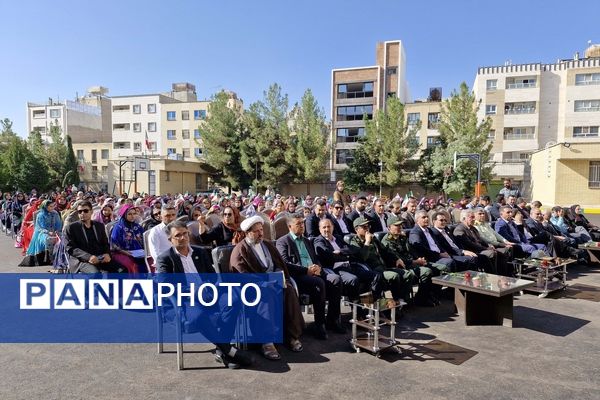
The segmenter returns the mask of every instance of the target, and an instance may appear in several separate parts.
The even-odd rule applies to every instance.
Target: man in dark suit
[[[503,275],[509,274],[511,270],[508,265],[508,261],[505,252],[498,251],[494,246],[487,243],[483,240],[474,225],[475,217],[475,212],[470,209],[461,211],[461,223],[456,226],[453,232],[453,236],[458,246],[463,249],[468,250],[481,256],[486,256],[489,260],[488,269],[486,272]],[[483,209],[478,209],[482,211]]]
[[[535,238],[537,237],[540,242],[546,245],[551,255],[566,258],[573,258],[579,260],[583,263],[587,263],[587,252],[576,248],[569,245],[566,237],[559,235],[554,235],[551,230],[543,225],[543,215],[540,209],[534,207],[530,212],[530,217],[525,222],[527,228],[531,235]],[[552,251],[556,252],[554,255]]]
[[[365,284],[369,286],[370,290],[378,297],[382,291],[381,282],[381,274],[372,270],[366,265],[356,263],[356,256],[357,251],[347,244],[341,239],[333,236],[333,225],[329,219],[322,219],[319,224],[320,234],[314,241],[315,252],[320,265],[324,268],[330,269],[340,275],[343,287],[349,298],[353,300],[359,297],[361,284]]]
[[[450,231],[447,227],[448,222],[446,213],[436,212],[432,215],[434,227],[430,230],[434,239],[440,248],[450,255],[457,265],[457,270],[476,270],[480,269],[487,270],[491,269],[489,261],[486,256],[481,256],[471,251],[463,249],[456,244],[456,240]]]
[[[302,214],[296,214],[287,220],[289,233],[277,240],[276,247],[287,266],[291,276],[296,281],[300,293],[309,295],[314,308],[315,323],[313,331],[315,337],[323,340],[327,339],[326,327],[340,333],[345,333],[344,329],[340,322],[341,279],[339,275],[335,274],[332,270],[323,268],[318,264],[318,260],[313,247],[309,240],[303,236],[304,230],[304,223]],[[327,299],[329,303],[326,317],[325,308]]]
[[[429,218],[426,211],[420,210],[415,215],[415,220],[416,224],[410,232],[409,237],[409,248],[414,258],[424,257],[429,262],[439,264],[435,266],[442,272],[454,271],[456,268],[455,262],[450,255],[439,247],[432,235],[429,225]]]
[[[335,202],[332,206],[331,215],[331,219],[334,225],[334,229],[333,233],[335,237],[343,240],[343,237],[347,234],[351,233],[355,233],[352,222],[345,214],[344,209],[344,205],[339,202]]]
[[[403,229],[412,229],[416,223],[415,218],[415,214],[417,207],[417,200],[413,198],[407,201],[406,211],[402,212],[401,217],[403,220]]]
[[[356,218],[360,217],[364,217],[370,220],[370,218],[367,214],[366,212],[367,200],[365,196],[362,196],[358,197],[355,204],[355,208],[348,216],[349,219],[353,222]]]
[[[100,222],[92,220],[92,204],[86,200],[80,202],[77,207],[77,212],[80,219],[67,225],[65,229],[65,247],[66,251],[69,256],[69,270],[73,273],[97,273],[104,271],[111,273],[124,272],[128,271],[118,264],[112,262],[110,254],[110,247],[104,225]]]
[[[314,238],[320,235],[319,228],[319,222],[323,219],[331,219],[331,216],[327,214],[327,208],[326,201],[322,199],[318,199],[311,213],[305,220],[305,236],[309,238]]]
[[[373,210],[368,215],[371,221],[370,226],[371,224],[371,230],[373,233],[380,232],[388,232],[387,222],[388,216],[385,212],[385,206],[383,200],[375,200]]]
[[[496,222],[494,227],[497,233],[498,233],[507,240],[512,243],[514,243],[513,249],[516,257],[524,257],[531,255],[534,251],[539,250],[546,251],[546,246],[539,244],[533,244],[528,242],[524,234],[519,231],[513,220],[512,207],[508,206],[502,206],[500,209],[500,217]]]
[[[156,262],[157,274],[187,273],[185,274],[216,273],[206,252],[200,248],[191,248],[189,234],[186,223],[182,221],[173,221],[165,228],[168,232],[168,238],[173,247],[160,254]],[[245,352],[230,345],[240,310],[236,307],[224,307],[222,311],[218,314],[220,331],[218,336],[227,339],[217,345],[216,360],[231,368],[239,368],[239,366],[248,366],[252,364],[252,358]],[[202,331],[209,328],[206,322],[209,318],[203,311],[202,307],[194,307],[186,306],[184,310],[186,321],[193,331]]]

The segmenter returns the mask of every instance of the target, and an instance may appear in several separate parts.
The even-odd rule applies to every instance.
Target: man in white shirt
[[[153,260],[156,261],[159,255],[171,248],[171,242],[169,241],[167,233],[165,229],[168,224],[176,219],[176,211],[174,206],[168,203],[162,206],[161,211],[162,222],[150,230],[148,236],[148,250]]]

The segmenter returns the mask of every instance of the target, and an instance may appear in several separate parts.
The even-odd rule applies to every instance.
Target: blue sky
[[[478,66],[501,65],[509,58],[513,63],[553,62],[560,58],[571,58],[576,51],[584,52],[588,39],[600,44],[600,1],[477,1],[323,0],[285,1],[200,1],[179,0],[163,1],[138,0],[66,1],[0,0],[0,52],[0,118],[11,118],[19,135],[26,135],[26,101],[44,102],[49,98],[72,99],[94,84],[110,88],[109,96],[169,91],[172,82],[188,81],[195,84],[200,98],[206,98],[223,87],[237,92],[247,105],[262,98],[262,93],[273,82],[279,83],[290,97],[290,103],[298,101],[306,88],[310,88],[330,118],[330,69],[374,64],[376,41],[403,40],[407,58],[407,78],[413,99],[427,97],[428,87],[441,86],[445,97],[464,80],[471,86]]]

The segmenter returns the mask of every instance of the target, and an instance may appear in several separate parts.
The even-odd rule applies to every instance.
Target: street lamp
[[[477,153],[473,153],[459,154],[456,152],[454,152],[454,169],[456,169],[457,161],[459,159],[468,159],[475,162],[477,165],[477,182],[475,190],[475,196],[481,196],[481,155]]]

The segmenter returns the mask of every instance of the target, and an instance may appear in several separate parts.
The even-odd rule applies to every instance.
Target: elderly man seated
[[[322,340],[328,339],[326,327],[338,333],[344,333],[345,329],[340,322],[341,277],[332,270],[325,268],[318,264],[318,259],[313,246],[309,240],[303,236],[304,232],[304,223],[302,214],[296,214],[287,220],[289,233],[276,241],[276,248],[286,264],[292,278],[296,281],[300,293],[309,295],[314,308],[315,323],[313,327],[314,336]],[[328,300],[327,313],[325,311]]]
[[[524,234],[519,231],[513,220],[513,209],[509,206],[504,206],[500,208],[500,219],[496,220],[495,229],[497,233],[498,233],[509,242],[513,243],[513,248],[515,256],[519,257],[528,256],[537,250],[548,251],[545,245],[537,243],[530,243],[527,239]]]
[[[304,349],[299,339],[304,328],[304,323],[297,294],[290,281],[290,275],[285,262],[277,250],[271,243],[264,240],[263,226],[264,220],[259,216],[254,216],[243,220],[240,227],[246,234],[245,239],[238,243],[233,250],[230,260],[230,266],[232,270],[244,273],[262,273],[283,271],[285,278],[284,299],[284,339],[292,351],[299,352]],[[262,345],[262,353],[268,360],[277,360],[282,358],[272,342]]]

